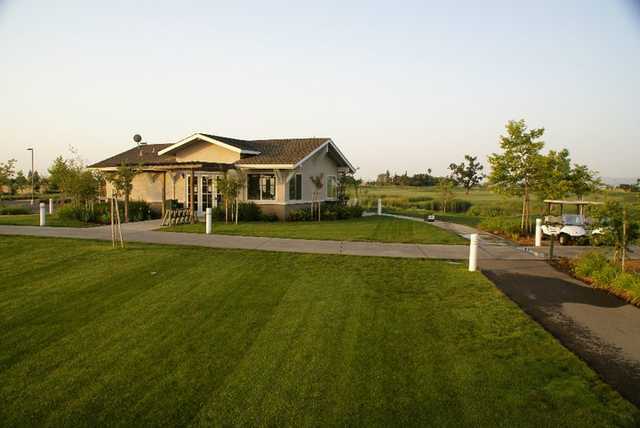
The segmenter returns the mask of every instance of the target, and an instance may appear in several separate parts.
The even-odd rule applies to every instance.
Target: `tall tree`
[[[521,230],[528,230],[530,226],[530,195],[541,168],[542,159],[541,151],[544,146],[544,142],[539,140],[544,135],[544,128],[528,129],[524,120],[509,121],[506,126],[507,134],[500,137],[500,146],[503,153],[494,153],[488,157],[492,169],[489,180],[494,189],[500,193],[522,197],[522,207]]]
[[[19,193],[29,185],[29,182],[25,176],[22,170],[21,170],[17,172],[16,176],[13,180],[13,190],[14,192]]]
[[[123,196],[124,200],[124,213],[125,223],[129,222],[129,204],[130,196],[133,186],[132,182],[136,175],[140,173],[141,171],[139,167],[132,166],[122,163],[112,175],[111,174],[110,180],[119,195]]]
[[[571,190],[571,162],[567,148],[559,151],[550,150],[547,155],[540,157],[540,169],[538,172],[538,176],[532,186],[541,199],[563,199]]]
[[[473,187],[481,182],[484,177],[482,170],[485,168],[477,160],[477,156],[472,156],[468,154],[464,156],[465,160],[459,164],[453,163],[450,164],[449,169],[452,171],[451,175],[456,184],[463,186],[466,195]]]

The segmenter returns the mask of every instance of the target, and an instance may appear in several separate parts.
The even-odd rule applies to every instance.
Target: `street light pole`
[[[34,203],[34,149],[32,148],[27,148],[28,151],[31,151],[31,205],[35,204]]]

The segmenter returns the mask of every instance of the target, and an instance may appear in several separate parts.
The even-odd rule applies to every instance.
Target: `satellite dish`
[[[137,134],[136,133],[133,137],[134,142],[139,143],[143,140],[142,139],[141,135]]]

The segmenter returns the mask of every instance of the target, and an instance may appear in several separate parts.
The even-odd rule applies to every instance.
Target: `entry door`
[[[201,207],[202,213],[206,213],[206,208],[214,208],[213,194],[214,196],[214,180],[212,176],[201,176]]]

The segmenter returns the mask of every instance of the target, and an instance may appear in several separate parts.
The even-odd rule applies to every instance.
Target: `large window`
[[[327,191],[327,198],[330,199],[336,199],[337,197],[337,180],[336,176],[327,176],[327,181],[326,185]]]
[[[248,187],[247,191],[249,200],[275,200],[275,195],[276,179],[274,174],[248,174]]]
[[[289,200],[302,200],[302,174],[295,174],[289,181]]]

